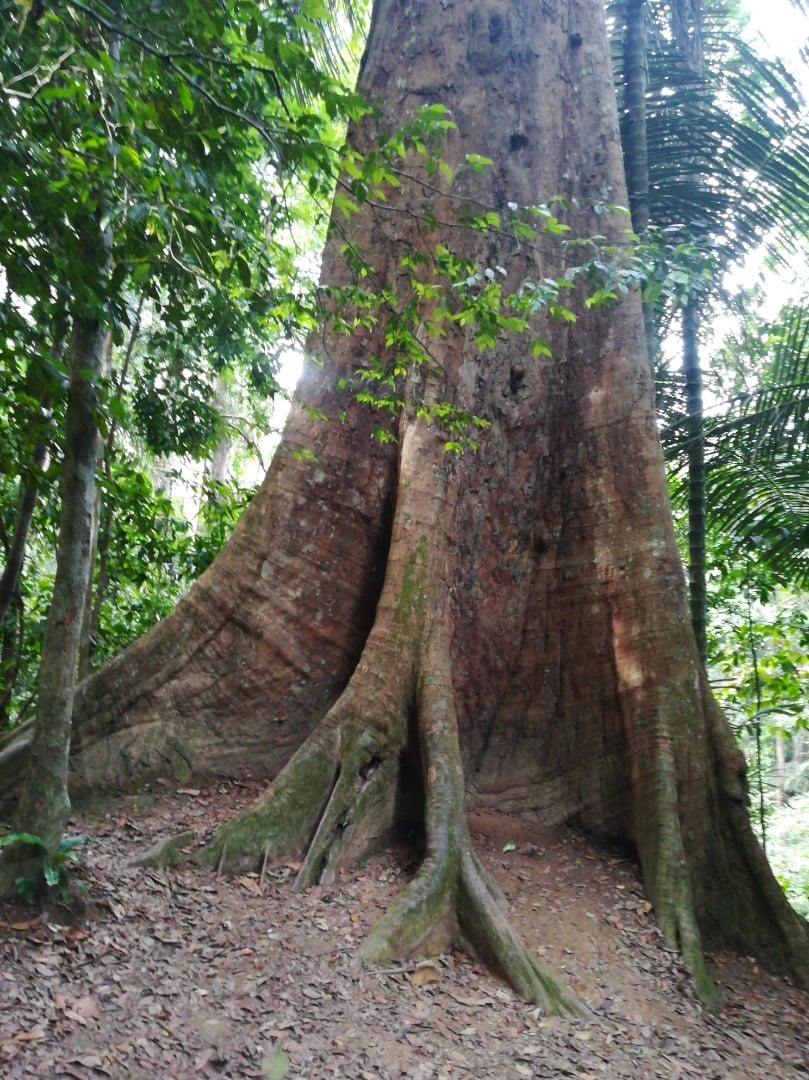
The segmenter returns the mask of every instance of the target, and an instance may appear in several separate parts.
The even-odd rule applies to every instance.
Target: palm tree
[[[733,539],[742,554],[746,549],[782,583],[804,589],[809,586],[809,297],[805,304],[789,304],[773,322],[748,324],[725,345],[724,354],[728,367],[732,362],[740,372],[737,388],[717,416],[705,420],[704,429],[706,490],[711,524]],[[674,458],[684,442],[675,429],[669,429],[670,455]]]
[[[809,116],[795,79],[780,62],[765,58],[739,36],[739,20],[725,0],[675,0],[670,4],[625,0],[619,18],[621,49],[616,55],[623,106],[623,135],[634,229],[643,236],[653,225],[667,241],[690,253],[682,270],[683,286],[672,304],[670,295],[646,321],[651,353],[656,360],[655,332],[680,317],[687,438],[678,440],[680,451],[688,457],[689,582],[692,620],[703,660],[706,652],[705,545],[706,508],[704,418],[699,331],[710,306],[722,299],[722,274],[765,241],[774,252],[787,240],[802,240],[809,232]]]

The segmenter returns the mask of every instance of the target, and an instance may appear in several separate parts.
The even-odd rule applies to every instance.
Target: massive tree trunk
[[[407,406],[387,425],[396,443],[374,441],[370,433],[386,423],[338,382],[386,351],[386,323],[314,340],[281,447],[263,486],[226,548],[169,619],[83,685],[76,713],[73,766],[77,785],[128,783],[162,769],[223,772],[256,763],[277,778],[255,805],[218,831],[204,857],[229,869],[292,853],[302,857],[299,885],[319,880],[402,825],[423,825],[424,856],[419,873],[367,942],[371,959],[437,948],[460,932],[524,994],[549,1008],[576,1009],[577,1003],[519,946],[471,849],[463,803],[535,812],[545,822],[576,821],[592,832],[634,844],[662,932],[682,949],[706,998],[711,985],[702,968],[700,930],[720,935],[809,976],[809,939],[771,875],[747,823],[744,763],[706,685],[689,622],[684,578],[670,521],[638,295],[593,311],[575,297],[576,323],[541,316],[536,329],[550,345],[552,358],[533,358],[525,334],[500,332],[493,347],[479,350],[469,329],[445,319],[442,336],[422,336],[433,362],[407,376]],[[507,208],[567,197],[569,237],[607,232],[620,245],[626,222],[603,207],[627,202],[608,49],[600,0],[560,0],[519,6],[504,0],[378,0],[359,86],[380,111],[350,131],[350,143],[362,153],[424,103],[444,102],[455,124],[442,151],[454,178],[421,175],[362,205],[349,224],[335,222],[323,267],[324,284],[351,285],[354,274],[340,254],[346,235],[372,266],[371,280],[408,300],[411,274],[401,259],[423,254],[425,281],[439,245],[504,279],[506,288],[557,276],[583,256],[549,231],[530,244],[514,238]],[[443,432],[416,416],[415,400],[446,402],[489,422],[476,453],[447,454]],[[500,211],[502,224],[485,232],[459,226],[464,209]],[[464,162],[466,153],[486,154],[495,163],[481,175]]]

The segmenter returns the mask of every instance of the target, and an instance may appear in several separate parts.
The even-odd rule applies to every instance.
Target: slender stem
[[[754,735],[756,747],[758,802],[758,813],[761,832],[762,847],[766,854],[766,825],[762,757],[761,729],[762,705],[762,692],[757,650],[752,615],[752,603],[750,595],[749,566],[748,562],[745,583],[745,589],[747,624],[750,653],[753,670],[756,707],[754,719]]]

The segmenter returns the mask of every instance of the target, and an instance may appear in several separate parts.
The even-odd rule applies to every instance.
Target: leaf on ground
[[[442,972],[440,967],[435,961],[429,960],[423,960],[416,964],[415,968],[410,975],[410,981],[415,986],[420,986],[440,981],[442,977]]]
[[[255,895],[261,895],[261,886],[256,877],[246,875],[235,878],[236,883]]]
[[[99,1007],[96,1001],[92,996],[88,995],[80,999],[74,1006],[74,1011],[83,1018],[90,1019],[99,1019],[101,1015]]]
[[[44,1038],[45,1032],[39,1028],[34,1028],[34,1029],[24,1032],[19,1033],[14,1037],[16,1042],[29,1042],[38,1040]]]
[[[66,1064],[80,1065],[88,1069],[102,1072],[109,1075],[109,1071],[105,1067],[102,1059],[98,1054],[92,1053],[71,1058]]]
[[[290,1066],[289,1057],[281,1046],[276,1046],[266,1055],[262,1061],[262,1069],[268,1080],[282,1080],[288,1073]]]
[[[194,1068],[197,1073],[200,1073],[212,1060],[215,1056],[215,1051],[209,1047],[198,1054],[194,1061]]]

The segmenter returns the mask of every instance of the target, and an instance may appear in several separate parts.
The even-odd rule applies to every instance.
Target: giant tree
[[[403,826],[423,836],[421,868],[366,942],[370,960],[440,948],[458,934],[470,942],[526,996],[551,1008],[576,1009],[576,1001],[520,945],[470,844],[466,803],[532,812],[546,822],[575,821],[594,833],[634,844],[659,926],[692,966],[701,994],[712,994],[702,960],[702,935],[734,940],[809,979],[809,938],[773,878],[747,822],[744,764],[699,665],[670,517],[638,294],[598,307],[585,285],[560,304],[557,283],[604,264],[565,239],[591,237],[597,249],[626,247],[626,219],[609,207],[627,202],[607,37],[600,0],[557,0],[536,4],[378,0],[358,86],[376,110],[352,126],[322,271],[325,317],[309,353],[281,446],[262,486],[224,550],[171,615],[78,689],[73,760],[76,785],[130,783],[167,769],[222,773],[260,762],[274,781],[252,806],[219,829],[199,857],[227,870],[282,856],[301,857],[298,886],[320,881]],[[450,119],[438,162],[417,116],[426,103],[428,119]],[[477,418],[476,452],[445,429]],[[23,732],[2,753],[7,771],[22,751]]]

